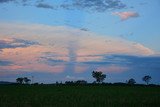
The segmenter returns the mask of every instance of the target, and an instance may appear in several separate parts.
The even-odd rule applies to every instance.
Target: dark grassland
[[[58,86],[50,85],[39,85],[35,86],[27,85],[0,85],[0,107],[160,107],[160,87],[138,86],[104,86],[100,85],[92,86],[94,85],[80,86],[76,86],[62,85]]]

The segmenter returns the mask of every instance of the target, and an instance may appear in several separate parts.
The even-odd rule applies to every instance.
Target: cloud
[[[52,2],[47,2],[43,0],[0,0],[0,3],[4,3],[13,2],[19,5],[28,6],[28,5],[30,6],[34,6],[39,8],[50,9],[78,9],[89,11],[104,12],[108,10],[121,9],[125,8],[127,6],[119,0],[68,0],[59,2],[59,0]],[[36,4],[38,5],[35,5]]]
[[[82,28],[79,30],[86,31],[90,31],[86,28]]]
[[[0,0],[0,3],[5,3],[13,1],[16,1],[14,0]]]
[[[0,77],[3,78],[3,77],[7,78],[7,82],[8,80],[8,79],[13,77],[14,75],[15,77],[14,81],[13,79],[14,82],[16,78],[17,76],[17,75],[21,74],[21,72],[15,71],[4,71],[3,68],[0,72]]]
[[[45,58],[42,58],[41,62],[44,63],[45,63],[52,66],[59,65],[66,64],[66,61],[59,59],[55,58],[57,59],[49,58],[43,57]]]
[[[53,9],[55,8],[51,5],[42,3],[40,3],[35,6],[39,8],[40,8]]]
[[[100,71],[110,73],[110,72],[113,73],[119,73],[127,71],[131,68],[128,67],[119,65],[110,64],[110,65],[98,67],[97,70],[98,71]]]
[[[134,44],[134,42],[125,40],[121,38],[114,38],[110,36],[105,35],[105,36],[95,34],[89,31],[82,31],[82,30],[64,26],[51,26],[36,24],[25,24],[11,23],[13,24],[7,23],[1,23],[0,28],[1,28],[0,33],[0,37],[1,39],[0,44],[0,48],[4,50],[0,53],[0,59],[10,61],[14,63],[14,66],[9,65],[7,66],[0,67],[1,70],[6,70],[11,71],[15,70],[25,72],[48,72],[57,73],[68,72],[70,76],[70,72],[78,72],[80,73],[102,67],[106,68],[112,65],[110,72],[113,71],[120,70],[124,67],[126,67],[125,64],[129,63],[128,59],[122,57],[110,56],[114,54],[119,55],[123,54],[133,56],[144,56],[153,55],[154,51],[146,47],[139,43]]]
[[[0,0],[0,3],[13,3],[17,5],[28,6],[34,6],[34,3],[40,3],[44,1],[42,0]]]
[[[144,56],[128,55],[101,55],[104,57],[99,61],[95,61],[83,62],[83,64],[89,67],[90,67],[94,66],[96,70],[109,73],[120,73],[129,71],[140,72],[147,72],[151,73],[154,72],[158,72],[160,69],[159,65],[160,63],[160,56]]]
[[[0,60],[0,66],[8,66],[14,64],[10,61]]]
[[[62,5],[60,6],[66,9],[72,8],[81,9],[89,10],[90,12],[90,10],[93,11],[102,12],[106,11],[110,9],[121,9],[126,7],[127,6],[120,1],[118,0],[72,0],[72,2],[60,4]]]
[[[127,19],[139,17],[139,14],[137,12],[133,12],[130,11],[126,12],[113,12],[112,14],[120,17],[122,21],[129,20]]]
[[[90,61],[82,62],[86,64],[101,65],[108,65],[112,64],[117,65],[133,65],[137,64],[138,65],[143,65],[143,63],[145,67],[146,65],[144,64],[150,63],[159,64],[160,62],[160,56],[151,56],[153,55],[149,56],[145,56],[131,55],[114,54],[107,55],[107,54],[105,55],[100,55],[102,56],[101,60],[97,61]]]
[[[65,79],[70,81],[79,80],[84,80],[84,77],[78,77],[67,75],[65,78]]]
[[[29,5],[30,1],[33,1],[31,0],[0,0],[0,3],[8,3],[12,2],[19,5],[19,4],[24,6]]]
[[[28,47],[32,45],[39,45],[39,43],[27,40],[20,39],[14,38],[7,38],[3,39],[4,38],[0,39],[0,49],[11,48],[15,48],[22,47],[20,48]]]
[[[149,70],[159,70],[160,68],[158,65],[160,64],[160,56],[137,56],[123,55],[115,55],[116,58],[118,58],[118,57],[127,61],[123,62],[124,64],[125,66],[125,64],[133,68],[138,68],[142,70],[143,69],[144,70],[148,69]]]
[[[1,40],[1,44],[7,44],[6,48],[7,47],[24,47],[38,44],[38,43],[43,45],[47,48],[52,49],[52,51],[50,52],[51,51],[47,52],[52,54],[57,55],[57,54],[65,56],[70,55],[70,60],[75,61],[88,58],[99,58],[101,54],[124,54],[143,55],[150,55],[155,53],[150,49],[139,43],[135,43],[131,41],[128,41],[124,39],[120,38],[115,38],[110,36],[104,35],[106,36],[98,35],[88,31],[83,31],[78,29],[70,28],[72,27],[56,26],[51,26],[35,24],[32,25],[28,24],[15,24],[17,25],[11,24],[4,24],[2,23],[0,27],[1,27],[1,32],[0,32],[2,40]],[[4,40],[2,39],[9,38],[14,38],[19,36],[20,34],[22,39],[18,39]],[[9,34],[15,34],[13,35],[7,35]],[[0,46],[4,46],[6,45],[2,45]],[[37,42],[32,42],[35,41]],[[110,42],[105,42],[108,41]],[[53,44],[55,45],[50,45]],[[5,47],[0,47],[3,48]],[[87,56],[89,57],[84,57]]]
[[[152,70],[156,71],[160,70],[159,63],[160,65],[160,56],[143,56],[127,55],[113,55],[109,56],[105,55],[103,60],[106,61],[106,66],[108,63],[108,65],[112,64],[125,67],[129,67],[130,69],[143,70],[150,70],[154,71]]]

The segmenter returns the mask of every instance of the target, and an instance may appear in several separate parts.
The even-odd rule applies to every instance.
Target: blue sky
[[[0,0],[0,44],[0,76],[1,80],[15,81],[15,78],[22,76],[30,76],[34,75],[37,82],[44,82],[49,83],[57,81],[84,79],[90,81],[94,81],[90,74],[94,70],[98,70],[102,71],[108,75],[108,79],[105,81],[112,82],[117,82],[121,81],[124,82],[130,78],[135,78],[138,83],[142,83],[141,78],[146,74],[153,76],[152,83],[159,83],[160,80],[157,76],[160,69],[158,65],[160,64],[159,58],[160,46],[159,48],[160,32],[160,16],[159,12],[160,8],[160,0],[133,0],[135,1],[127,0],[53,0]]]

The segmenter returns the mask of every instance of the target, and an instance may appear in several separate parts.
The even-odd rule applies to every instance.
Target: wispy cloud
[[[20,39],[14,38],[7,38],[3,39],[0,39],[0,49],[11,48],[25,47],[27,47],[33,45],[39,45],[39,43],[37,42],[35,42],[27,40]]]
[[[66,8],[66,9],[71,8],[84,9],[93,11],[102,12],[112,9],[121,9],[126,7],[126,5],[119,0],[72,0],[72,1],[71,3],[67,3],[67,2],[63,4],[61,4],[61,7]]]
[[[50,58],[46,58],[45,56],[41,59],[41,63],[45,63],[52,66],[63,65],[67,63],[66,61],[60,59],[54,58],[56,59]]]
[[[0,3],[14,3],[20,5],[27,6],[25,5],[30,5],[30,2],[33,0],[0,0]]]
[[[12,1],[16,1],[14,0],[0,0],[0,3],[6,3]]]
[[[127,20],[131,18],[135,18],[140,16],[139,13],[130,11],[125,11],[127,12],[113,12],[112,14],[120,17],[122,21],[123,21]]]
[[[44,3],[40,3],[36,5],[36,7],[41,8],[50,9],[54,9],[54,6],[47,4]]]
[[[121,9],[126,8],[126,5],[119,0],[70,0],[62,1],[59,3],[55,4],[53,3],[59,2],[59,0],[52,2],[47,2],[43,0],[0,0],[0,3],[6,3],[13,2],[19,5],[27,6],[27,5],[31,6],[35,6],[39,8],[50,9],[78,9],[89,11],[102,12],[106,12],[104,11],[110,10]]]

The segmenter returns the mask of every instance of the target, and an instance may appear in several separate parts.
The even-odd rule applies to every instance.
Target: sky
[[[160,8],[160,0],[83,0],[0,0],[0,77],[0,81],[10,81],[15,82],[17,77],[27,77],[29,78],[34,77],[34,82],[45,83],[54,83],[57,81],[61,82],[68,81],[85,80],[92,83],[95,79],[91,76],[92,71],[101,71],[107,75],[104,82],[114,83],[115,82],[124,82],[133,77],[137,83],[144,83],[141,78],[146,75],[150,75],[152,78],[151,83],[160,84],[160,47],[159,43],[160,37],[160,16],[159,12]]]

